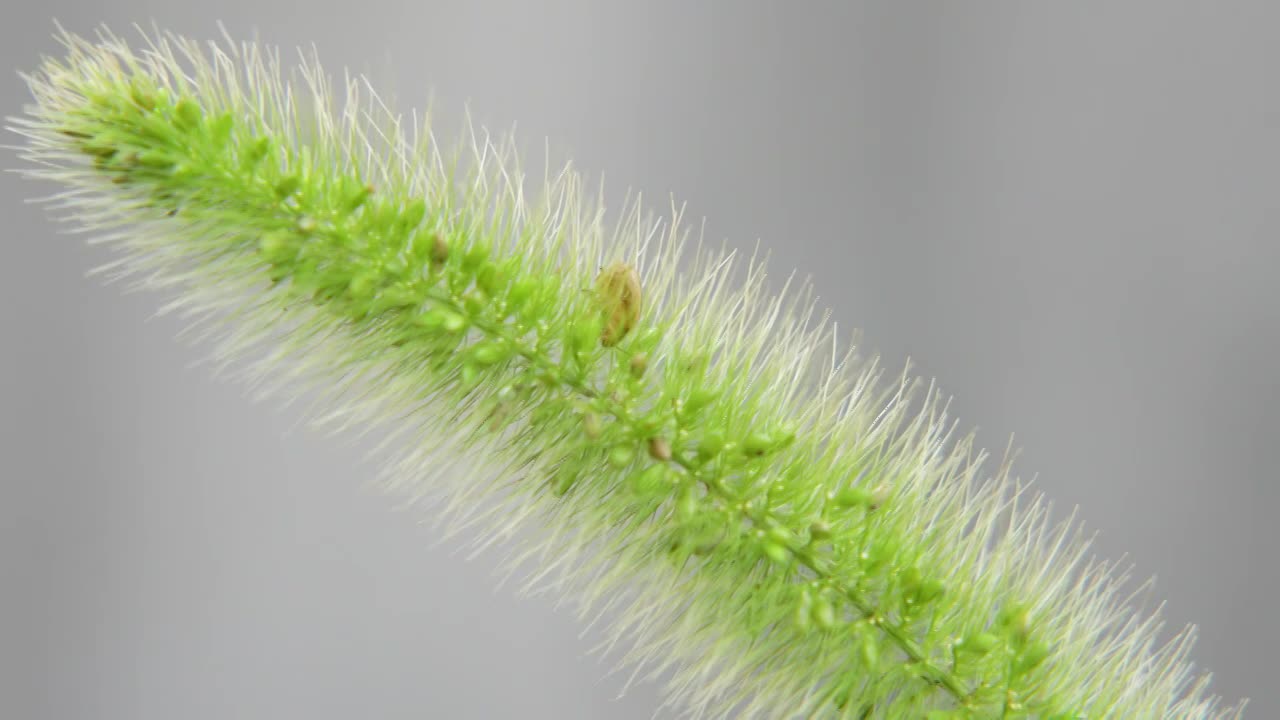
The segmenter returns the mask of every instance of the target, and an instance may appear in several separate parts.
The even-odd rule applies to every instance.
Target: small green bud
[[[167,170],[173,167],[175,163],[172,156],[166,152],[158,150],[145,150],[138,153],[134,156],[138,164],[145,167],[158,170]]]
[[[874,634],[871,632],[864,631],[859,633],[860,637],[859,642],[859,653],[864,663],[869,669],[874,670],[878,667],[880,650]]]
[[[469,393],[477,387],[480,381],[480,372],[478,367],[472,362],[467,362],[461,368],[459,374],[460,385],[465,393]]]
[[[788,546],[795,541],[794,535],[785,527],[781,525],[773,525],[766,533],[767,537],[771,540],[784,546]]]
[[[348,289],[350,296],[356,299],[365,299],[372,295],[378,280],[378,276],[376,273],[367,271],[359,274],[352,278],[349,284]]]
[[[699,457],[705,460],[717,455],[725,448],[726,440],[723,432],[718,430],[713,429],[706,432],[699,442],[697,452]]]
[[[175,117],[175,124],[180,128],[185,130],[193,128],[199,125],[202,115],[199,106],[188,98],[183,98],[177,104],[174,109]]]
[[[831,537],[831,527],[827,522],[820,520],[812,523],[809,529],[810,538],[814,541],[819,541],[827,539]]]
[[[402,216],[402,220],[405,228],[416,228],[421,222],[425,216],[426,206],[425,201],[421,198],[414,198],[406,206]],[[373,192],[371,186],[369,191]]]
[[[599,415],[593,412],[589,412],[584,415],[583,429],[586,437],[591,440],[597,440],[602,434],[603,428],[601,419]]]
[[[261,136],[254,141],[247,149],[244,154],[241,164],[243,169],[247,170],[253,168],[263,159],[270,149],[270,139],[266,136]]]
[[[393,286],[383,290],[376,298],[370,309],[371,313],[376,314],[393,309],[406,307],[418,304],[421,299],[409,289],[402,286]]]
[[[692,391],[683,401],[681,409],[683,414],[690,417],[694,416],[714,401],[718,395],[716,391],[708,389],[699,388]]]
[[[367,204],[366,212],[371,216],[367,222],[379,232],[388,232],[397,226],[400,220],[399,208],[393,203],[389,202],[380,202]]]
[[[443,308],[435,308],[415,318],[416,324],[427,329],[440,329],[451,334],[459,333],[466,328],[467,322],[464,317],[450,310]]]
[[[352,192],[343,202],[342,207],[348,213],[353,212],[360,208],[374,192],[373,185],[367,184]]]
[[[677,517],[683,522],[687,522],[696,516],[698,509],[698,500],[691,487],[686,487],[681,492],[677,500],[676,507]]]
[[[945,592],[945,586],[941,581],[934,579],[926,579],[919,585],[915,595],[917,602],[924,604],[930,603],[942,596]]]
[[[456,313],[446,312],[441,327],[447,332],[454,334],[459,333],[467,327],[467,320],[462,316]]]
[[[522,277],[514,282],[507,294],[507,301],[510,307],[515,308],[523,307],[527,301],[531,298],[536,288],[536,281],[530,277]]]
[[[490,252],[489,247],[484,242],[477,242],[470,247],[463,256],[462,263],[462,269],[468,273],[473,273],[484,263],[488,260]]]
[[[807,603],[801,603],[797,604],[793,614],[793,622],[800,632],[808,632],[812,627],[813,622],[811,606]]]
[[[491,263],[486,263],[480,267],[476,274],[476,285],[489,295],[497,295],[504,289],[508,281],[507,275],[497,264]]]
[[[575,357],[583,355],[593,344],[599,331],[599,326],[597,322],[584,319],[574,324],[570,331],[567,339],[570,351]]]
[[[967,638],[963,638],[957,641],[955,645],[956,650],[962,652],[968,652],[977,655],[985,655],[999,645],[1000,639],[995,635],[988,632],[982,632]]]
[[[782,545],[771,540],[767,540],[761,544],[761,548],[764,554],[771,560],[780,565],[789,565],[791,562],[791,556],[788,550]]]
[[[837,491],[833,498],[834,503],[839,507],[847,508],[852,507],[867,507],[871,501],[871,494],[867,489],[860,487],[848,487]]]
[[[629,445],[619,445],[611,448],[608,459],[611,465],[616,468],[622,468],[630,464],[634,457],[635,453],[633,448]]]
[[[751,457],[758,457],[781,450],[793,443],[795,439],[795,433],[788,430],[773,432],[752,432],[743,443],[744,454]]]
[[[502,343],[491,341],[484,341],[473,346],[471,353],[472,360],[481,367],[487,367],[503,361],[510,357],[510,348]]]
[[[813,616],[814,620],[819,627],[824,630],[831,630],[835,625],[836,619],[834,606],[830,600],[823,596],[819,596],[816,600],[813,607]]]
[[[921,580],[921,574],[918,568],[914,567],[909,567],[901,573],[899,582],[902,588],[905,593],[912,593],[920,586]]]
[[[149,88],[143,86],[141,79],[135,79],[130,89],[130,97],[138,108],[144,111],[149,111],[154,110],[156,102],[155,96]]]
[[[291,242],[289,234],[282,232],[267,232],[259,239],[259,252],[270,262],[278,264],[292,259],[295,255],[295,250]]]
[[[874,544],[864,550],[861,556],[864,568],[869,571],[874,571],[880,568],[894,556],[895,552],[895,548],[891,545],[891,541],[886,538],[881,540],[881,542]]]
[[[1050,649],[1048,645],[1039,641],[1031,644],[1019,655],[1015,661],[1015,674],[1021,674],[1027,672],[1035,668],[1047,658],[1050,653]]]
[[[671,486],[666,482],[666,474],[667,470],[664,466],[654,464],[632,475],[628,482],[633,492],[642,496],[651,496],[666,493]]]
[[[489,305],[490,301],[489,295],[479,288],[476,288],[463,297],[463,304],[467,312],[473,316],[481,316]]]
[[[760,432],[752,432],[743,442],[742,447],[745,454],[749,456],[759,456],[763,455],[771,449],[773,445],[773,440],[768,434]]]
[[[1030,632],[1030,616],[1029,611],[1025,606],[1015,603],[1001,610],[997,617],[997,625],[1004,629],[1009,637],[1019,644],[1025,641]]]
[[[286,199],[296,193],[300,187],[301,183],[300,177],[295,173],[286,177],[277,182],[274,189],[278,198],[282,199]]]
[[[811,588],[805,587],[801,592],[800,596],[794,611],[793,621],[798,629],[806,633],[812,626],[813,621],[812,610],[812,604],[813,598]]]
[[[226,144],[230,136],[234,121],[232,114],[228,112],[219,115],[210,123],[209,130],[210,141],[220,148]]]

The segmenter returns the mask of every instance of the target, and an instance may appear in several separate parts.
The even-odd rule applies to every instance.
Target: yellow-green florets
[[[528,549],[591,610],[624,598],[615,633],[633,640],[632,663],[680,666],[670,688],[692,713],[871,718],[1203,718],[1228,716],[1188,674],[1184,644],[1153,650],[1151,624],[1127,624],[1112,575],[1088,565],[1075,526],[1050,527],[1042,503],[1027,500],[1004,474],[979,483],[983,459],[968,436],[955,438],[940,393],[905,378],[887,384],[875,364],[841,351],[802,293],[765,297],[762,265],[739,263],[689,242],[677,215],[660,222],[633,208],[616,228],[606,229],[573,172],[558,173],[537,196],[526,195],[515,153],[476,131],[447,151],[417,122],[412,133],[354,82],[341,104],[314,63],[286,78],[275,56],[254,45],[206,48],[166,35],[141,52],[106,33],[94,42],[66,35],[67,58],[48,61],[28,79],[36,101],[13,128],[26,137],[30,174],[64,183],[76,192],[64,213],[113,241],[127,258],[126,272],[183,290],[183,307],[207,323],[228,358],[270,348],[261,378],[302,382],[326,395],[337,423],[389,427],[401,438],[388,474],[401,491],[441,497],[451,514],[495,519],[498,535],[518,522],[540,530],[543,545]],[[437,469],[462,459],[471,473],[457,479]]]

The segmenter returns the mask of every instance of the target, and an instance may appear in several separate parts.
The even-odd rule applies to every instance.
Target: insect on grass
[[[603,269],[597,277],[595,285],[596,298],[601,308],[603,325],[600,338],[601,344],[606,347],[612,347],[628,334],[638,321],[642,307],[642,290],[638,273],[631,265],[620,261],[611,264]]]

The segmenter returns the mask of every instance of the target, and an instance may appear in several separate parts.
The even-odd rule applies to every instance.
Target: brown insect
[[[596,280],[595,287],[596,296],[600,305],[604,324],[601,333],[601,344],[606,347],[614,346],[634,327],[640,316],[642,305],[642,294],[639,275],[633,267],[623,262],[616,262],[602,269]]]

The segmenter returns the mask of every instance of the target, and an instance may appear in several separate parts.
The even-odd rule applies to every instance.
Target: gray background
[[[1141,578],[1154,574],[1172,626],[1199,623],[1198,663],[1215,671],[1221,694],[1254,697],[1251,718],[1280,715],[1280,694],[1269,674],[1279,637],[1275,522],[1280,291],[1276,284],[1280,160],[1279,5],[1264,2],[994,3],[811,5],[629,3],[603,8],[536,3],[291,3],[55,2],[10,4],[0,15],[0,68],[32,68],[40,52],[53,52],[51,17],[83,32],[104,21],[121,32],[137,20],[212,40],[220,18],[234,34],[288,47],[316,42],[329,69],[367,70],[406,106],[422,106],[433,88],[438,114],[455,119],[469,100],[479,121],[504,129],[518,120],[522,138],[537,147],[545,136],[595,178],[606,171],[614,204],[631,188],[688,200],[691,218],[708,217],[708,237],[748,249],[758,237],[775,252],[775,269],[810,271],[825,304],[897,368],[909,357],[956,396],[955,411],[998,449],[1015,430],[1023,469],[1065,509],[1079,504],[1105,556],[1130,555]],[[0,184],[0,717],[50,718],[649,717],[658,694],[647,684],[614,701],[623,679],[605,675],[569,611],[493,588],[497,554],[470,561],[432,544],[435,530],[365,485],[373,470],[359,446],[332,442],[296,426],[297,414],[249,402],[241,388],[187,366],[201,354],[174,342],[175,319],[147,320],[159,303],[82,277],[106,255],[62,234],[26,198],[42,189],[6,174]],[[0,112],[16,114],[27,92],[8,70],[0,75]]]

